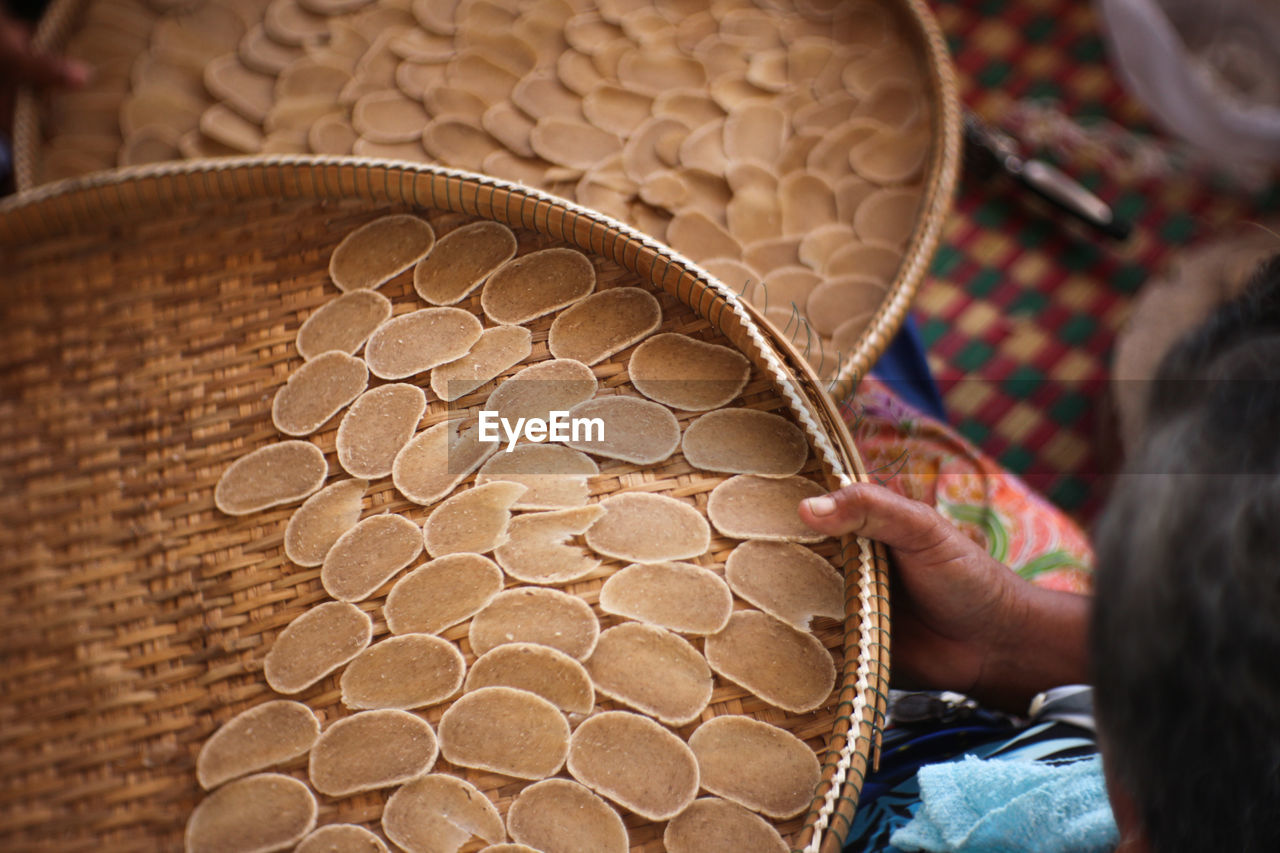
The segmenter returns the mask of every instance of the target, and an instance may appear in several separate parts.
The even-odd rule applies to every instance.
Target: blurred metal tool
[[[974,167],[978,173],[985,176],[997,171],[1004,172],[1016,182],[1046,201],[1106,235],[1118,240],[1124,240],[1131,231],[1131,222],[1116,219],[1113,209],[1066,173],[1043,161],[1024,157],[1016,141],[1007,134],[988,125],[971,113],[966,112],[964,121],[966,162]]]

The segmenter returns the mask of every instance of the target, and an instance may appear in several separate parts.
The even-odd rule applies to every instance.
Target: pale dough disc
[[[546,118],[557,117],[568,119],[582,119],[580,96],[567,88],[552,74],[542,71],[535,71],[525,75],[512,91],[511,100],[519,109],[536,121]]]
[[[725,227],[700,210],[686,210],[676,214],[669,225],[666,233],[667,242],[676,250],[690,257],[706,256],[736,258],[742,257],[743,249],[741,244]]]
[[[567,768],[573,777],[591,789],[649,820],[667,820],[677,815],[693,801],[699,786],[699,775],[696,758],[684,741],[654,721],[630,712],[615,711],[596,714],[577,727],[570,741]]]
[[[314,713],[304,704],[286,700],[267,701],[243,712],[221,725],[201,747],[196,764],[197,779],[202,788],[210,790],[225,782],[286,761],[306,753],[320,734],[320,724]]]
[[[601,564],[582,548],[567,542],[570,537],[583,534],[604,514],[604,510],[594,505],[579,508],[524,514],[512,520],[508,529],[509,541],[496,549],[495,558],[509,576],[517,580],[539,584],[562,584],[581,579],[595,570]]]
[[[598,386],[597,380],[589,367],[572,359],[553,359],[535,364],[523,369],[500,384],[487,398],[483,410],[496,412],[500,418],[508,420],[514,430],[517,420],[537,418],[547,421],[552,411],[567,411],[594,396]],[[500,432],[500,440],[506,444],[510,438]]]
[[[239,458],[224,471],[215,487],[214,502],[218,509],[229,515],[246,515],[262,509],[301,500],[320,488],[327,474],[327,463],[321,450],[309,441],[289,440],[259,448]]]
[[[508,102],[502,101],[487,107],[479,119],[482,127],[511,153],[519,157],[531,158],[536,155],[530,143],[531,133],[536,123],[530,118]]]
[[[575,94],[585,96],[597,85],[608,81],[601,75],[589,54],[573,49],[569,49],[562,52],[556,61],[556,75],[561,86]]]
[[[843,222],[837,222],[825,225],[813,230],[802,238],[799,248],[799,259],[805,266],[818,271],[822,271],[828,258],[841,249],[857,242],[852,226]]]
[[[523,844],[515,843],[503,843],[484,847],[477,853],[540,853],[542,852]]]
[[[570,419],[585,419],[592,422],[591,430],[584,431],[583,439],[589,435],[592,440],[566,441],[568,447],[598,456],[617,459],[638,464],[654,464],[664,461],[674,453],[681,440],[680,426],[673,413],[664,406],[639,397],[617,395],[597,398],[578,404],[569,413]]]
[[[272,75],[253,70],[245,66],[233,52],[217,58],[206,66],[203,77],[205,85],[212,96],[223,101],[250,121],[261,123],[265,118],[274,99],[273,91],[275,79]]]
[[[460,418],[437,424],[415,435],[395,457],[392,469],[392,476],[395,486],[407,499],[422,505],[431,505],[445,496],[498,449],[499,443],[480,441],[478,424]]]
[[[503,582],[502,572],[492,560],[477,554],[460,553],[441,557],[416,568],[398,581],[389,592],[383,609],[389,629],[393,634],[438,633],[475,615],[501,591]]]
[[[295,849],[294,853],[388,853],[388,849],[382,839],[364,827],[356,824],[329,824],[314,831],[305,837]]]
[[[398,316],[384,323],[374,331],[365,348],[365,358],[372,373],[382,379],[397,379],[406,378],[465,356],[479,339],[483,331],[481,323],[471,312],[455,308],[440,307],[423,309]]]
[[[726,156],[732,161],[751,161],[771,167],[779,158],[788,133],[788,117],[777,105],[764,100],[749,100],[735,107],[726,117],[723,133],[723,143]]]
[[[674,333],[664,333],[650,338],[634,350],[628,365],[629,377],[634,387],[647,397],[676,409],[691,411],[703,411],[724,406],[740,394],[750,377],[751,365],[746,358],[734,350]]]
[[[291,516],[284,534],[284,548],[287,557],[297,565],[307,567],[321,565],[327,552],[343,533],[355,526],[361,514],[363,498],[368,488],[368,482],[360,479],[338,481],[313,494]]]
[[[807,713],[821,707],[830,695],[835,683],[835,666],[830,654],[812,634],[800,632],[768,614],[757,611],[741,610],[733,614],[724,630],[707,638],[704,648],[706,659],[716,673],[744,687],[768,703],[794,713]]]
[[[779,183],[781,217],[783,234],[803,236],[816,229],[837,221],[838,216],[836,199],[832,181],[824,175],[802,171],[796,171],[784,176]]]
[[[275,82],[273,100],[284,100],[290,98],[325,98],[336,100],[341,92],[351,79],[350,70],[330,62],[319,61],[309,56],[292,63],[278,75]]]
[[[599,474],[599,467],[586,455],[557,444],[518,444],[512,451],[493,455],[480,469],[476,478],[477,485],[500,481],[518,483],[527,487],[527,491],[513,505],[512,509],[527,510],[567,509],[585,505],[588,498],[587,478]]]
[[[386,802],[381,821],[385,835],[400,848],[411,853],[455,853],[475,835],[489,842],[498,843],[507,839],[502,819],[490,800],[472,784],[462,779],[441,774],[432,774],[414,780],[395,791]]]
[[[391,317],[392,307],[390,300],[376,291],[358,290],[346,293],[327,303],[307,318],[300,328],[296,340],[297,351],[304,359],[311,360],[328,351],[338,351],[350,354],[356,353],[376,328]]]
[[[137,130],[126,139],[120,147],[118,160],[120,166],[139,165],[180,159],[182,155],[178,145],[178,134],[167,128],[148,126]]]
[[[758,539],[814,543],[827,537],[807,526],[798,516],[798,506],[801,500],[825,494],[828,490],[819,484],[804,477],[766,478],[749,475],[738,475],[723,482],[713,490],[707,504],[707,516],[722,535],[737,539]]]
[[[301,7],[296,0],[272,0],[267,5],[263,20],[263,26],[270,37],[281,44],[299,46],[309,41],[321,39],[327,34],[328,26],[327,17],[309,12]]]
[[[585,254],[570,248],[549,248],[512,259],[490,275],[482,290],[481,304],[486,316],[495,323],[520,324],[573,304],[593,291],[596,283],[596,270]]]
[[[809,454],[808,443],[802,431],[790,421],[776,414],[745,408],[712,410],[689,424],[682,439],[682,451],[689,464],[704,470],[732,473],[746,473],[769,477],[787,477],[798,473],[804,466]]]
[[[527,358],[532,350],[532,335],[528,329],[521,326],[499,325],[484,330],[478,340],[466,355],[452,362],[438,366],[431,372],[430,385],[436,395],[446,401],[453,401],[479,388],[503,372]]]
[[[518,75],[485,57],[481,52],[474,50],[465,50],[450,59],[446,72],[446,80],[452,85],[472,92],[485,103],[490,104],[506,101],[519,79]]]
[[[414,286],[418,294],[431,305],[453,305],[465,298],[495,270],[514,257],[517,249],[517,241],[511,229],[501,223],[485,221],[470,224],[450,232],[440,239],[430,255],[420,262],[414,269]]]
[[[405,383],[389,383],[369,390],[356,399],[339,423],[336,439],[337,458],[345,471],[353,476],[371,479],[383,477],[390,473],[396,456],[410,440],[426,409],[426,397],[421,388]]]
[[[263,26],[259,24],[252,27],[239,42],[236,52],[244,65],[256,71],[274,76],[281,72],[293,62],[304,55],[301,47],[296,45],[285,45],[268,36]]]
[[[313,607],[293,620],[275,639],[263,661],[263,672],[269,686],[278,693],[291,694],[304,690],[352,659],[368,646],[372,637],[372,619],[353,604],[345,602],[325,602]]]
[[[713,258],[699,262],[700,266],[721,282],[741,296],[750,300],[759,286],[761,279],[760,274],[746,264],[739,260],[726,258]]]
[[[599,624],[589,605],[581,599],[556,590],[531,587],[521,587],[503,591],[494,597],[472,620],[469,630],[469,642],[473,653],[481,655],[505,643],[533,643],[552,647],[578,660],[588,658],[596,644],[599,633]]]
[[[360,136],[371,141],[388,144],[413,141],[420,138],[430,118],[421,103],[411,99],[397,91],[385,91],[366,94],[354,103],[350,125]]]
[[[837,215],[842,223],[852,223],[858,208],[860,204],[878,188],[857,175],[848,175],[837,180],[833,187],[835,193],[837,208]],[[849,272],[858,272],[858,270],[849,270]]]
[[[745,247],[741,258],[743,263],[765,275],[781,268],[799,265],[798,250],[801,238],[795,234],[756,242]]]
[[[918,188],[879,189],[866,198],[859,206],[854,218],[854,227],[860,238],[866,241],[878,241],[889,245],[901,247],[905,245],[915,228],[922,191]]]
[[[428,222],[412,215],[396,214],[377,219],[358,228],[346,236],[332,254],[329,267],[330,276],[340,290],[375,289],[418,262],[430,252],[435,242],[434,231]]]
[[[776,819],[785,819],[801,814],[810,805],[821,778],[819,761],[811,748],[797,737],[773,725],[743,716],[728,715],[706,721],[689,737],[689,745],[698,760],[701,786],[706,790]]]
[[[685,640],[664,628],[635,622],[625,622],[602,632],[595,649],[585,666],[598,692],[673,726],[680,726],[692,722],[705,709],[711,698],[713,686],[712,672],[699,652]]]
[[[777,237],[783,233],[782,214],[777,190],[763,185],[750,185],[736,190],[731,201],[727,203],[725,213],[729,233],[743,245]]]
[[[740,853],[745,850],[760,853],[787,853],[790,849],[774,827],[758,815],[734,803],[716,797],[703,797],[695,801],[683,812],[668,823],[663,835],[663,843],[668,853]]]
[[[652,113],[655,117],[673,119],[692,129],[725,118],[725,112],[704,89],[672,89],[659,94],[654,100]],[[681,25],[687,25],[687,18]]]
[[[623,147],[621,165],[626,175],[637,184],[642,184],[652,176],[683,162],[685,166],[697,165],[685,161],[678,155],[689,134],[689,127],[676,119],[655,117],[640,125],[629,137]],[[668,156],[672,148],[677,152],[676,157]]]
[[[825,281],[812,291],[807,300],[806,316],[810,318],[815,331],[824,336],[833,335],[838,328],[850,319],[864,317],[874,313],[887,299],[889,294],[888,288],[879,283],[876,279],[864,276],[845,276]]]
[[[308,147],[311,153],[326,155],[352,155],[356,141],[359,137],[346,118],[339,114],[330,114],[317,120],[308,131],[307,138]]]
[[[851,150],[849,156],[851,166],[856,173],[872,183],[883,185],[912,182],[920,177],[930,150],[930,130],[925,126],[912,131],[883,133],[864,140]]]
[[[693,558],[705,553],[710,543],[710,528],[701,513],[687,503],[662,495],[637,492],[612,495],[600,503],[607,513],[589,529],[586,536],[588,545],[599,554],[617,559],[636,562],[657,562]]]
[[[613,287],[591,295],[560,313],[553,322],[548,335],[548,348],[555,358],[571,358],[592,365],[643,339],[657,329],[661,323],[662,313],[658,302],[648,291],[637,287]]]
[[[800,631],[808,631],[813,617],[820,616],[835,619],[844,619],[844,580],[828,561],[807,548],[792,543],[751,540],[738,545],[726,560],[725,573],[729,585],[737,595]]]
[[[357,138],[352,146],[352,154],[361,157],[378,157],[395,160],[406,160],[412,162],[430,162],[429,158],[419,142],[396,143],[392,144],[378,143],[362,138]]]
[[[812,173],[823,176],[834,182],[852,173],[848,155],[849,150],[864,140],[884,131],[888,128],[880,122],[862,117],[853,117],[826,131],[823,137],[810,151],[806,161],[807,170]]]
[[[315,827],[318,807],[314,796],[303,782],[280,774],[263,773],[229,783],[204,798],[192,812],[185,829],[185,850],[195,853],[224,853],[229,850],[263,852],[290,848]]]
[[[360,712],[335,721],[323,732],[311,751],[309,763],[309,776],[313,787],[322,794],[333,797],[343,797],[359,792],[397,785],[427,773],[435,764],[438,754],[437,738],[427,720],[404,710],[384,709]]]
[[[262,128],[219,102],[209,107],[201,114],[198,124],[200,131],[206,136],[240,153],[251,154],[260,152],[263,145]],[[185,124],[175,121],[161,125],[177,132],[184,132],[189,129]],[[128,135],[132,136],[148,124],[129,129]],[[134,105],[143,102],[134,100]],[[122,125],[126,122],[122,116]]]
[[[653,96],[672,89],[695,89],[704,87],[708,80],[705,66],[696,59],[673,52],[659,52],[635,48],[622,55],[619,60],[617,70],[618,81],[628,89]]]
[[[582,785],[566,779],[549,779],[526,787],[511,804],[506,818],[512,838],[534,849],[563,851],[572,850],[591,851],[595,853],[627,853],[629,846],[628,834],[621,818],[613,808]]]
[[[585,170],[621,152],[623,147],[623,140],[613,133],[587,123],[579,119],[549,116],[540,119],[530,133],[530,146],[537,155],[552,163],[572,169]]]
[[[429,634],[411,633],[388,638],[368,647],[348,664],[340,679],[343,704],[352,709],[396,709],[405,710],[436,705],[454,695],[462,687],[466,663],[454,643]]]
[[[713,572],[698,566],[686,563],[659,562],[629,565],[608,578],[599,592],[599,607],[605,612],[627,617],[682,633],[701,635],[716,633],[725,627],[732,611],[732,597],[729,587]]]
[[[272,419],[275,426],[284,434],[295,436],[307,435],[316,431],[364,391],[368,383],[368,370],[363,360],[337,351],[330,351],[304,362],[290,376],[274,397],[272,407]]]
[[[483,554],[505,545],[509,540],[508,527],[511,522],[511,507],[527,489],[518,483],[496,482],[477,486],[445,500],[433,511],[424,524],[424,544],[427,552],[433,558],[461,552]]]
[[[454,167],[475,170],[479,169],[488,155],[502,149],[501,145],[473,121],[457,117],[445,117],[432,119],[422,131],[422,147],[439,162],[449,164]]]
[[[422,533],[415,523],[400,515],[386,513],[366,518],[341,536],[327,554],[321,568],[321,581],[326,591],[335,599],[354,602],[366,598],[412,562],[422,552]]]
[[[557,773],[563,765],[569,746],[569,726],[564,716],[554,704],[533,693],[506,687],[485,687],[464,694],[445,711],[439,723],[441,754],[452,764],[486,770],[523,779],[544,779]]]
[[[855,275],[874,279],[886,286],[895,279],[902,262],[902,255],[900,249],[882,244],[854,243],[836,252],[828,258],[822,270],[825,275],[832,277]]]
[[[464,690],[469,692],[483,687],[502,686],[526,691],[539,695],[566,713],[589,714],[594,706],[595,694],[589,674],[580,662],[558,650],[547,646],[530,643],[508,643],[490,650],[478,658],[467,673]]]
[[[585,95],[582,106],[583,112],[588,121],[605,132],[626,138],[644,121],[650,117],[653,106],[653,98],[640,92],[632,91],[612,83],[601,82]]]

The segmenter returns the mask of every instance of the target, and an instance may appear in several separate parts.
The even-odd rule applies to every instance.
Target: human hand
[[[91,75],[91,69],[83,63],[38,51],[32,44],[30,30],[25,23],[10,16],[0,8],[0,130],[7,130],[14,97],[19,86],[77,88],[87,83]]]
[[[930,507],[873,484],[858,484],[801,503],[800,516],[808,525],[830,535],[853,533],[885,543],[892,557],[892,664],[895,683],[908,687],[954,690],[1011,710],[1024,711],[1031,696],[1049,687],[1086,680],[1086,636],[1088,605],[1086,597],[1040,589],[1017,576]]]

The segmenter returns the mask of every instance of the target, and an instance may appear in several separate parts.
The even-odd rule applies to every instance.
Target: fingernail
[[[93,78],[93,69],[89,65],[77,60],[71,59],[64,62],[64,77],[69,85],[76,86],[81,86],[87,84]]]
[[[829,496],[821,496],[819,497],[807,499],[805,503],[812,515],[819,517],[830,515],[836,511],[836,501]]]

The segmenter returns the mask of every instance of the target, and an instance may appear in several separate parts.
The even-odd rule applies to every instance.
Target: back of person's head
[[[1266,263],[1245,293],[1176,345],[1163,362],[1154,384],[1146,440],[1117,481],[1096,536],[1098,569],[1091,641],[1099,728],[1109,775],[1131,798],[1153,851],[1280,851],[1280,259]]]

